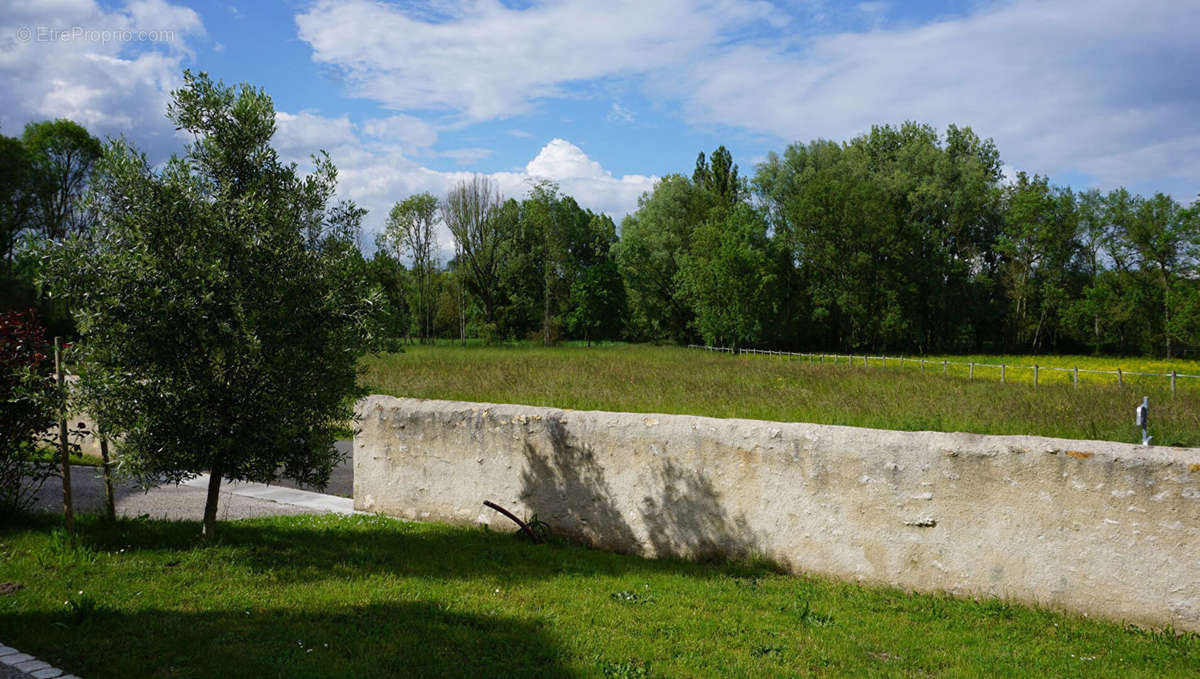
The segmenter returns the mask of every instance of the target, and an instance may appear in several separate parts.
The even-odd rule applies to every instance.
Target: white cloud
[[[279,111],[276,115],[277,129],[274,145],[285,160],[297,162],[303,169],[309,169],[309,157],[319,149],[326,149],[338,169],[339,195],[355,201],[369,211],[364,224],[364,243],[370,243],[381,230],[392,205],[416,193],[427,192],[442,198],[458,181],[469,178],[472,173],[438,171],[421,165],[407,155],[403,146],[382,144],[372,137],[373,121],[357,126],[344,117],[324,117],[311,112],[289,113]],[[616,221],[636,209],[638,197],[653,188],[657,177],[638,175],[614,176],[577,146],[557,137],[547,143],[522,171],[490,173],[504,196],[520,199],[527,193],[535,180],[548,179],[557,183],[563,193],[573,196],[582,207],[611,215]],[[485,149],[457,149],[437,154],[449,157],[467,157],[490,152]],[[454,249],[449,234],[443,227],[438,235],[443,257]]]
[[[63,117],[77,121],[99,136],[136,134],[139,147],[157,160],[179,147],[180,138],[164,115],[170,91],[180,83],[181,62],[190,52],[186,39],[206,34],[199,17],[193,10],[158,0],[131,2],[125,8],[107,11],[89,0],[61,0],[51,3],[9,4],[0,10],[0,90],[5,93],[0,102],[0,130],[9,135],[18,134],[26,122]]]
[[[466,147],[441,151],[436,155],[454,160],[461,165],[470,165],[487,158],[493,154],[491,149],[476,147]]]
[[[526,9],[509,9],[496,0],[444,3],[432,13],[419,6],[399,7],[363,0],[338,1],[322,0],[296,18],[300,37],[312,46],[314,61],[338,67],[352,85],[352,93],[400,110],[447,109],[461,113],[469,120],[478,121],[530,111],[537,99],[562,95],[569,83],[616,75],[636,74],[669,65],[681,65],[699,49],[720,39],[726,32],[769,17],[772,9],[767,3],[719,0],[697,3],[684,0],[535,3]]]
[[[530,176],[550,179],[558,181],[577,178],[598,178],[608,175],[598,163],[592,160],[578,147],[560,138],[555,138],[545,145],[536,157],[527,164],[526,171]]]
[[[1095,176],[1101,185],[1136,184],[1151,178],[1170,185],[1158,187],[1192,194],[1200,183],[1200,121],[1197,92],[1200,76],[1193,65],[1200,62],[1200,4],[1179,2],[1129,3],[1118,0],[1073,0],[1053,3],[1015,2],[964,17],[903,29],[820,36],[799,53],[771,45],[744,45],[699,59],[684,77],[657,82],[661,92],[682,98],[687,118],[694,122],[732,124],[791,140],[823,137],[842,139],[870,128],[870,124],[913,119],[943,127],[951,122],[970,126],[983,135],[994,137],[1006,161],[1020,168],[1045,173],[1081,172]]]
[[[413,148],[426,148],[432,146],[438,139],[437,130],[430,124],[416,117],[402,114],[397,114],[385,118],[375,119],[366,122],[363,127],[365,133],[371,137],[398,142]]]
[[[995,138],[1006,162],[1035,172],[1093,174],[1101,185],[1156,183],[1189,201],[1200,184],[1200,68],[1200,4],[1190,0],[1136,3],[1125,0],[1015,0],[994,4],[975,4],[947,19],[888,24],[886,2],[866,2],[840,8],[828,3],[649,0],[596,3],[586,0],[536,1],[524,9],[509,9],[496,0],[467,0],[404,8],[364,0],[322,1],[296,18],[301,38],[312,46],[314,60],[344,74],[351,93],[399,110],[448,110],[471,122],[529,113],[541,99],[580,96],[578,86],[619,80],[639,84],[650,99],[697,127],[729,126],[772,136],[780,143],[824,137],[844,140],[876,124],[917,120],[941,127],[954,122]],[[868,30],[831,32],[830,12]],[[621,119],[615,107],[609,119]]]

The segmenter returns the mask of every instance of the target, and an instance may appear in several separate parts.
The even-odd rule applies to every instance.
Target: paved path
[[[218,521],[252,517],[332,512],[352,514],[352,462],[349,458],[335,469],[325,493],[318,493],[293,483],[267,484],[223,482],[218,509]],[[207,474],[179,485],[164,485],[145,491],[133,482],[117,483],[114,489],[115,505],[119,516],[198,520],[202,519],[208,480]],[[97,513],[104,512],[104,489],[102,472],[99,467],[72,466],[72,487],[75,511]],[[62,506],[61,479],[53,478],[48,480],[39,493],[34,510],[61,512]],[[349,441],[338,442],[339,448],[349,449]]]
[[[34,657],[7,646],[0,642],[0,679],[81,679],[75,675],[66,674],[64,671]]]

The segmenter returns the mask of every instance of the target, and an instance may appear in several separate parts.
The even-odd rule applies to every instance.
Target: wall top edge
[[[891,430],[849,426],[673,414],[583,410],[513,404],[408,398],[374,394],[362,398],[355,407],[358,418],[365,420],[372,411],[399,409],[409,412],[472,417],[483,415],[500,418],[525,418],[588,422],[594,424],[639,424],[646,427],[661,428],[663,432],[730,430],[772,438],[803,439],[814,443],[832,438],[844,443],[860,439],[873,445],[904,444],[936,448],[949,455],[960,453],[991,455],[1007,452],[1060,455],[1081,460],[1092,458],[1110,461],[1117,459],[1124,461],[1182,465],[1194,472],[1200,472],[1200,448],[1149,446],[1121,442],[1071,439],[1025,435],[1001,435],[955,432]],[[1131,424],[1131,438],[1135,430]]]

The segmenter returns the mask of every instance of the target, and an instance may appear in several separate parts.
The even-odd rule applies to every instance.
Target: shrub
[[[0,312],[0,394],[5,405],[0,411],[0,509],[7,513],[27,508],[46,479],[56,474],[53,463],[36,459],[36,445],[53,441],[50,431],[55,422],[55,415],[62,406],[62,393],[56,385],[53,373],[52,348],[46,340],[45,331],[33,310],[25,312]]]

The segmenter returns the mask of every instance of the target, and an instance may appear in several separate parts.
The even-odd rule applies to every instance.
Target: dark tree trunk
[[[66,420],[67,415],[65,410],[59,413],[59,453],[62,472],[61,477],[62,482],[64,518],[65,526],[69,534],[74,535],[73,498],[71,479],[71,470],[69,458],[68,432]],[[54,337],[54,352],[56,379],[57,388],[61,391],[66,389],[65,384],[62,350],[62,337]]]
[[[210,470],[210,478],[208,487],[204,512],[202,535],[207,540],[212,540],[215,536],[216,519],[218,506],[220,488],[223,471],[220,455],[214,457],[214,461]]]
[[[115,507],[112,476],[109,457],[108,445],[108,441],[106,437],[101,436],[100,441],[100,449],[102,460],[104,481],[105,485],[105,502],[106,518],[110,521],[115,521]]]

